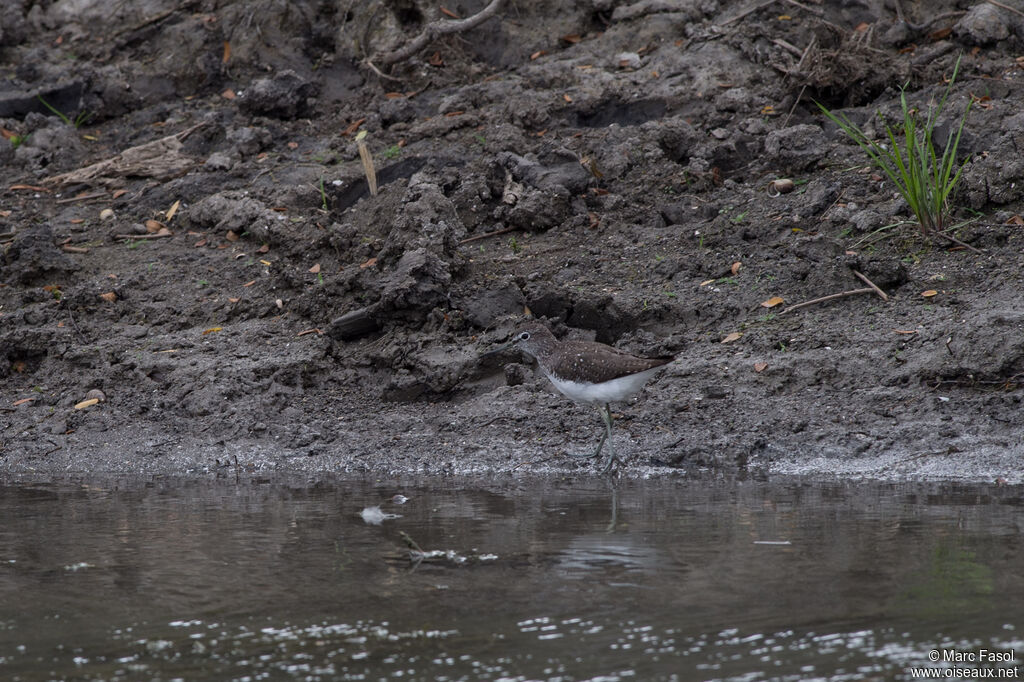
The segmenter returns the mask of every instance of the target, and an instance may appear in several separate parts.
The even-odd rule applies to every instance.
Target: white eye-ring
[[[522,341],[526,341],[530,339],[530,334],[531,333],[523,331],[519,336],[519,340]]]

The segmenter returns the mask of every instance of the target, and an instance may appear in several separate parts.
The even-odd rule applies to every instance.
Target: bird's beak
[[[484,358],[493,356],[515,347],[516,343],[514,342],[510,342],[499,347],[483,353],[478,357]]]

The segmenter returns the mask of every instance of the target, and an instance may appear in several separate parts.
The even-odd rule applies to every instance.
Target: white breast
[[[647,381],[659,370],[664,367],[660,366],[639,373],[596,384],[587,384],[561,379],[546,372],[546,375],[554,386],[563,394],[574,401],[599,405],[612,402],[622,402],[639,392]]]

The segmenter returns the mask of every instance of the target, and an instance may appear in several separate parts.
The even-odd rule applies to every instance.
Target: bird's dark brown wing
[[[581,341],[566,341],[561,344],[560,353],[552,367],[552,372],[560,378],[575,381],[586,381],[592,383],[600,383],[665,365],[672,361],[675,357],[642,358],[600,343]]]

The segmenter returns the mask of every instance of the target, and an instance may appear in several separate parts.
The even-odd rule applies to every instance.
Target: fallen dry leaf
[[[290,149],[294,150],[298,148],[299,147],[299,143],[292,141],[291,141],[287,143],[287,147]]]
[[[569,103],[573,102],[572,98],[567,94],[563,94],[563,98],[565,102]]]
[[[223,327],[210,327],[212,328],[205,329],[202,333],[201,335],[206,335],[217,332],[222,331]]]
[[[78,410],[85,409],[92,406],[97,404],[100,402],[98,398],[91,398],[93,399],[84,400],[74,405],[74,409]]]
[[[579,43],[582,39],[580,35],[576,34],[569,34],[561,37],[561,40],[571,44]]]
[[[442,13],[454,19],[459,19],[460,17],[458,14],[450,10],[443,6],[438,7]]]
[[[359,128],[367,119],[364,117],[352,122],[342,131],[341,136],[348,136],[356,132]],[[396,93],[400,96],[402,94]]]
[[[316,274],[320,273],[321,269],[321,265],[319,263],[315,264],[310,268],[309,268],[308,272],[312,274]]]
[[[112,198],[116,199],[123,195],[127,193],[127,189],[119,188],[121,189],[117,189],[112,192]]]
[[[742,337],[742,333],[737,332],[733,332],[725,336],[721,341],[722,345],[723,344],[734,342]]]
[[[24,184],[15,184],[8,189],[13,190],[25,190],[46,192],[50,192],[50,190],[46,188],[42,187]]]
[[[730,269],[731,274],[735,276],[739,271],[741,268],[741,262],[738,261],[733,263]]]
[[[227,64],[230,59],[231,53],[231,46],[229,41],[224,41],[223,45],[222,60],[222,64]]]
[[[145,226],[148,233],[156,233],[165,226],[158,221],[151,219],[147,219],[145,222]]]
[[[180,199],[175,201],[167,211],[165,215],[167,221],[170,222],[180,207],[181,201]]]
[[[241,298],[237,297],[229,297],[228,300],[230,303],[235,304],[239,302]]]
[[[230,230],[225,235],[226,239],[230,242],[234,242],[238,241],[239,237],[234,231]]]
[[[546,51],[542,50],[540,50],[535,52],[530,55],[530,60],[533,61],[546,54]]]
[[[764,362],[755,362],[753,366],[755,372],[760,373],[764,371],[768,367],[768,363]]]
[[[377,262],[377,257],[373,257],[360,264],[359,268],[364,269],[375,266]]]
[[[221,92],[221,97],[228,100],[233,100],[238,97],[232,89],[228,88]]]
[[[1020,225],[1024,225],[1024,219],[1018,213],[1005,221],[1005,224]]]
[[[111,290],[110,292],[106,292],[99,295],[100,298],[105,301],[111,303],[115,302],[117,299],[117,294]]]
[[[708,279],[708,280],[703,281],[698,285],[702,287],[713,283],[716,280],[712,279]]]
[[[926,290],[921,293],[921,296],[927,298],[933,297],[937,295],[939,291],[935,290]]]
[[[906,330],[896,329],[895,328],[894,333],[900,334],[907,335],[917,334],[919,332],[916,330]]]
[[[769,308],[777,306],[783,303],[784,299],[780,297],[776,296],[764,301],[760,305],[763,307]]]
[[[264,254],[269,252],[270,248],[268,244],[263,244],[262,246],[257,249],[257,253]]]
[[[272,264],[270,261],[262,259],[261,258],[259,262],[264,265],[269,266]]]
[[[428,59],[428,63],[436,67],[444,66],[445,62],[439,51],[435,51]]]
[[[243,287],[250,287],[256,283],[256,280],[253,280],[243,284]]]
[[[194,244],[194,247],[198,248],[204,246],[208,243],[206,239],[201,239]]]
[[[13,406],[17,406],[31,402],[35,400],[34,398],[25,398],[18,400],[13,403]]]

